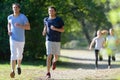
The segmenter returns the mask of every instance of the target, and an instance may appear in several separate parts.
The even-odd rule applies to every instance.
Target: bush
[[[83,40],[79,41],[80,40],[72,40],[69,42],[65,43],[62,47],[62,48],[69,49],[79,49],[83,48],[87,46],[87,41]]]

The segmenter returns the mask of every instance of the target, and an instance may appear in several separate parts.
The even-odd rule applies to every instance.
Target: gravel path
[[[120,65],[116,63],[120,62],[120,55],[118,52],[116,55],[116,60],[114,63],[112,60],[112,64],[111,69],[108,69],[107,66],[108,62],[107,61],[107,55],[105,55],[103,56],[104,60],[103,61],[99,61],[99,66],[97,70],[95,70],[94,65],[95,61],[94,56],[94,51],[82,50],[62,50],[62,57],[64,57],[68,58],[71,63],[72,64],[67,63],[69,64],[68,69],[70,65],[71,66],[71,70],[69,71],[66,70],[66,74],[65,72],[61,72],[67,75],[67,77],[64,78],[67,78],[68,77],[68,79],[75,79],[77,80],[82,79],[86,79],[84,80],[89,79],[117,79],[117,77],[115,77],[120,75]],[[73,69],[72,67],[73,65]],[[72,75],[69,75],[70,74]]]
[[[67,61],[59,62],[57,66],[59,67],[63,67],[63,69],[59,68],[58,68],[54,71],[50,72],[52,73],[52,79],[49,80],[107,80],[105,79],[110,80],[118,80],[120,79],[119,74],[120,76],[120,65],[118,64],[120,61],[120,55],[118,52],[116,55],[116,60],[114,63],[112,60],[112,64],[111,69],[108,69],[107,66],[108,62],[107,64],[107,56],[105,55],[103,56],[104,60],[103,61],[99,61],[99,66],[97,70],[95,69],[94,64],[95,62],[94,57],[94,53],[93,51],[81,50],[62,50],[61,53],[61,57],[63,58],[67,58]],[[43,79],[38,79],[41,80]]]

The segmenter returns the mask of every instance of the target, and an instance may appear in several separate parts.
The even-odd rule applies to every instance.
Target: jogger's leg
[[[17,60],[17,67],[20,67],[22,60],[18,59],[20,60]]]
[[[12,72],[15,71],[16,61],[17,60],[11,60],[11,68]]]
[[[10,46],[11,56],[10,60],[11,68],[12,72],[15,71],[16,62],[17,58],[17,46],[15,41],[10,39]]]
[[[58,55],[56,54],[55,54],[53,59],[52,66],[52,70],[55,70],[56,68],[56,63],[58,59]]]
[[[51,72],[50,71],[51,62],[52,54],[49,54],[47,57],[47,63],[46,61],[47,65],[47,72]]]
[[[108,68],[112,67],[111,66],[111,56],[109,54],[108,59]]]
[[[115,55],[115,50],[113,50],[112,56],[112,60],[115,61],[116,60]]]
[[[100,51],[96,50],[95,51],[95,63],[96,69],[98,66],[98,52]]]
[[[17,45],[17,53],[18,51],[17,58],[17,62],[18,66],[16,67],[20,67],[23,57],[23,54],[25,42],[19,42]]]
[[[56,62],[58,60],[58,56],[59,55],[55,54],[53,60],[53,62]]]

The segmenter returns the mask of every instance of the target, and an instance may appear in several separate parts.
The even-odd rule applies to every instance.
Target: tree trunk
[[[91,41],[88,30],[85,24],[85,20],[83,18],[81,21],[79,19],[79,23],[83,24],[82,25],[82,27],[83,33],[84,33],[87,40],[90,45]]]
[[[83,12],[79,12],[78,9],[77,11],[78,7],[73,7],[71,10],[73,13],[74,18],[77,20],[78,20],[78,21],[82,26],[82,30],[85,35],[86,38],[89,44],[90,44],[91,41],[88,30],[85,24],[85,21],[83,16],[85,15],[81,13]],[[81,15],[77,15],[80,14],[81,14]],[[82,17],[80,16],[82,15]]]

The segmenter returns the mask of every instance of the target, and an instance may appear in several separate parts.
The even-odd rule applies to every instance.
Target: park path
[[[95,63],[94,58],[94,51],[84,50],[61,50],[61,58],[63,58],[67,60],[67,61],[58,62],[58,67],[63,67],[63,69],[59,68],[58,68],[54,71],[50,72],[52,73],[52,79],[50,80],[91,80],[95,79],[94,80],[98,79],[103,80],[110,79],[110,80],[114,79],[118,79],[118,77],[120,74],[120,65],[116,63],[120,61],[120,55],[118,52],[116,55],[116,60],[114,63],[112,60],[112,64],[111,69],[108,69],[107,66],[108,62],[107,64],[107,56],[105,55],[103,56],[104,60],[103,61],[99,61],[99,66],[97,70],[95,69],[94,64]]]
[[[107,69],[107,63],[108,65],[107,59],[107,55],[105,55],[103,56],[104,60],[103,61],[99,61],[99,65],[98,70],[95,70],[94,65],[95,61],[94,60],[94,51],[84,50],[61,50],[61,57],[68,58],[69,60],[69,61],[65,63],[66,62],[62,63],[66,65],[62,67],[66,67],[70,69],[66,70],[63,70],[65,71],[57,70],[56,68],[56,73],[54,70],[53,75],[56,79],[59,77],[59,79],[77,79],[75,80],[84,79],[107,79],[107,78],[109,79],[116,78],[115,74],[116,76],[119,72],[120,74],[120,65],[115,63],[118,61],[120,61],[120,54],[116,54],[116,62],[112,62],[112,67],[111,69]],[[60,77],[59,75],[60,73]]]
[[[71,62],[80,63],[86,64],[84,63],[89,64],[90,64],[94,65],[95,61],[95,56],[94,51],[86,50],[61,50],[61,57],[64,57],[70,59]],[[103,55],[103,59],[104,57],[103,61],[99,61],[99,64],[106,64],[107,66],[107,62],[108,56],[107,55]],[[120,61],[120,53],[116,53],[116,61]],[[100,67],[101,69],[101,66]]]

